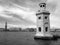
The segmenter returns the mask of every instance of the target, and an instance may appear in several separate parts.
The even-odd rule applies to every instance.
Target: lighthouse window
[[[39,27],[39,31],[41,32],[41,27]]]
[[[45,29],[46,33],[48,31],[48,27],[46,27]]]
[[[39,6],[42,7],[42,6],[43,5]]]
[[[45,5],[42,6],[45,7]]]
[[[47,19],[47,16],[45,16],[45,19]]]
[[[38,18],[41,19],[41,17]]]

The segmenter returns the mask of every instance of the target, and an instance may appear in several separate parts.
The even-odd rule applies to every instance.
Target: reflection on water
[[[36,45],[60,45],[58,42],[57,44],[58,40],[54,41],[55,40],[51,41],[53,40],[36,40],[34,41],[38,44]],[[60,42],[60,41],[59,40],[59,42]]]
[[[0,45],[60,45],[60,39],[56,40],[34,40],[34,34],[36,33],[32,32],[0,32]],[[59,32],[59,34],[60,34],[60,33]]]
[[[39,40],[34,40],[36,41],[38,45],[51,45],[51,41]]]

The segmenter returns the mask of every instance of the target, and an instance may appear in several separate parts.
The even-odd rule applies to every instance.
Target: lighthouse
[[[38,10],[37,14],[36,12],[37,22],[37,28],[35,36],[35,38],[47,38],[45,37],[49,38],[54,36],[52,34],[51,36],[50,29],[50,22],[49,15],[50,17],[50,12],[46,10],[46,3],[40,3],[39,6],[40,6],[40,10]]]

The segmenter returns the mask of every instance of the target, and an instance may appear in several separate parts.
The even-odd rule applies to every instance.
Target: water
[[[57,41],[53,41],[49,40],[51,41],[45,40],[34,40],[34,36],[35,32],[0,32],[0,45],[60,45],[60,39],[56,40]]]

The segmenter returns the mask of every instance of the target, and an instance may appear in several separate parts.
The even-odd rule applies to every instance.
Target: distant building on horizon
[[[10,31],[6,28],[8,27],[7,24],[7,20],[5,23],[5,27],[4,31]]]

